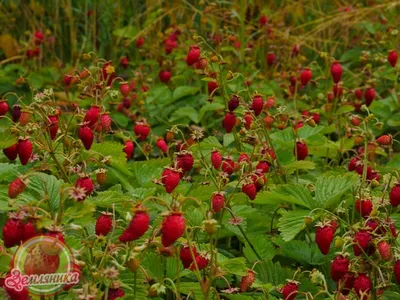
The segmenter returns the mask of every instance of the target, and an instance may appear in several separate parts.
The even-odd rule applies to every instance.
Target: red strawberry
[[[8,196],[11,198],[16,198],[19,194],[23,193],[26,187],[26,183],[24,179],[19,177],[18,177],[11,182],[8,189]]]
[[[400,260],[396,260],[395,264],[394,265],[394,272],[397,283],[400,284]]]
[[[357,232],[354,239],[354,243],[353,248],[355,257],[356,256],[360,256],[363,252],[369,252],[367,251],[370,245],[370,243],[372,239],[370,232],[363,230]]]
[[[370,87],[365,90],[364,95],[366,106],[369,106],[373,101],[375,99],[376,93],[374,89],[375,88]]]
[[[44,34],[39,30],[37,30],[34,35],[35,43],[36,45],[40,45],[42,42],[44,38]]]
[[[195,259],[195,261],[196,259],[196,264],[194,264],[193,262],[190,266],[190,270],[194,271],[195,269],[196,271],[196,265],[197,263],[197,266],[199,270],[206,268],[209,263],[209,259],[206,257],[202,255],[197,255]]]
[[[210,96],[218,87],[218,83],[215,81],[209,81],[207,85],[208,85],[208,92]]]
[[[178,185],[181,177],[180,178],[180,173],[177,169],[169,168],[165,168],[162,174],[161,181],[163,184],[167,193],[171,193]]]
[[[239,154],[238,163],[245,162],[247,162],[248,164],[249,160],[249,157],[247,153],[241,153]]]
[[[336,98],[340,98],[343,94],[343,85],[340,83],[336,83],[338,84],[334,84],[333,89],[333,94]]]
[[[268,23],[268,19],[265,15],[261,15],[263,16],[260,16],[259,20],[259,24],[262,25],[266,25],[267,21]]]
[[[28,162],[32,154],[32,151],[33,147],[31,142],[27,139],[20,139],[18,143],[18,148],[17,146],[19,158],[22,165],[26,165]]]
[[[231,133],[236,123],[236,118],[234,113],[232,112],[228,112],[225,116],[222,122],[222,126],[223,126],[226,132],[227,133]]]
[[[108,297],[109,298],[105,299],[105,296],[103,296],[102,300],[116,300],[114,299],[120,298],[125,296],[125,293],[123,289],[121,288],[109,288],[108,293]]]
[[[298,285],[296,282],[290,281],[287,283],[286,283],[282,289],[282,293],[283,297],[284,300],[294,300],[296,297],[298,293]]]
[[[32,298],[29,295],[29,291],[25,288],[24,287],[21,291],[17,291],[13,288],[8,287],[8,286],[3,283],[0,287],[3,287],[6,293],[6,299],[17,300],[28,300]],[[6,278],[8,277],[12,277],[12,275],[13,274],[9,273]],[[15,279],[12,279],[12,282],[15,282]]]
[[[334,230],[332,226],[330,225],[319,224],[316,231],[315,241],[322,254],[327,255],[329,252],[331,243],[332,243],[334,236]]]
[[[382,260],[387,261],[391,260],[392,255],[391,254],[391,248],[390,244],[389,244],[385,241],[381,241],[378,245],[378,251]]]
[[[393,67],[395,67],[397,63],[398,57],[398,52],[395,50],[391,50],[388,54],[387,61],[388,59],[389,64]]]
[[[240,100],[238,96],[237,95],[233,95],[229,101],[228,104],[228,108],[230,112],[232,112],[239,106],[240,102]]]
[[[270,66],[272,66],[274,64],[275,60],[275,54],[271,52],[269,52],[266,57],[267,64]]]
[[[247,183],[243,185],[242,186],[242,192],[246,194],[250,199],[250,200],[254,200],[257,194],[257,189],[256,185],[252,182],[251,183]]]
[[[221,167],[223,172],[228,174],[230,176],[233,172],[235,167],[235,163],[232,159],[231,157],[224,157],[222,161]]]
[[[145,209],[138,207],[140,208],[136,208],[135,214],[132,219],[127,229],[124,230],[124,231],[118,239],[122,242],[127,242],[136,240],[143,236],[149,228],[149,223],[150,219],[149,215]]]
[[[263,122],[264,120],[265,127],[269,130],[271,129],[274,122],[275,121],[273,117],[269,115],[265,117],[264,116]]]
[[[353,115],[350,120],[350,121],[352,124],[353,125],[357,127],[359,126],[361,122],[360,118],[356,115]]]
[[[391,205],[394,207],[398,207],[396,206],[400,205],[400,183],[397,183],[397,184],[393,186],[390,192],[389,196]]]
[[[162,239],[162,243],[164,247],[167,247],[173,244],[176,240],[182,236],[185,230],[185,219],[182,214],[181,212],[170,212],[172,213],[165,217],[161,226]]]
[[[335,97],[333,93],[334,92],[328,92],[327,95],[327,99],[328,103],[332,103],[333,102]]]
[[[358,100],[362,100],[363,96],[363,90],[361,89],[356,89],[354,92],[355,96]]]
[[[115,74],[113,64],[112,66],[111,62],[106,62],[108,63],[104,63],[100,75],[100,80],[102,81],[106,81],[106,85],[110,87],[115,77]]]
[[[341,64],[337,61],[334,61],[331,67],[331,73],[334,83],[338,83],[340,81],[342,74],[342,68]]]
[[[222,157],[221,153],[217,150],[213,150],[211,153],[211,161],[213,166],[217,171],[221,167],[222,161]]]
[[[258,116],[261,112],[263,108],[264,104],[262,97],[259,95],[255,95],[253,98],[252,105],[252,109],[254,112],[255,116]]]
[[[125,148],[124,146],[123,150],[126,155],[127,160],[131,159],[133,155],[134,149],[134,144],[133,142],[128,140],[128,141],[125,142]]]
[[[369,299],[368,295],[370,292],[372,285],[370,278],[365,274],[360,274],[355,278],[354,283],[354,289],[356,293],[360,298],[361,300],[365,300]]]
[[[4,245],[7,248],[13,247],[19,245],[23,239],[24,233],[24,224],[21,219],[11,217],[7,219],[7,220],[2,229]]]
[[[320,123],[320,119],[321,117],[319,113],[312,113],[312,114],[311,116],[315,123],[318,124]]]
[[[196,45],[191,45],[190,48],[186,58],[186,62],[188,66],[190,66],[196,63],[200,58],[200,48]]]
[[[28,222],[24,224],[24,230],[23,237],[22,241],[24,242],[36,236],[37,234],[36,228],[32,221],[28,221]]]
[[[112,215],[108,213],[102,213],[104,214],[100,215],[96,221],[95,228],[96,235],[101,235],[106,236],[112,229]]]
[[[64,85],[65,87],[69,87],[71,84],[72,78],[74,78],[70,75],[66,75],[68,74],[64,75],[63,80]]]
[[[253,270],[249,269],[247,273],[247,275],[243,276],[240,283],[240,291],[242,292],[246,292],[252,285],[254,283],[256,278],[256,274]]]
[[[248,130],[250,129],[253,122],[253,117],[250,112],[246,112],[245,116],[243,118],[245,122],[244,123],[245,128]],[[266,117],[267,118],[270,116],[266,116],[264,119],[264,121]]]
[[[192,254],[189,246],[182,246],[180,250],[180,259],[184,267],[185,268],[189,268],[193,261]],[[195,246],[192,246],[192,250],[194,258],[195,257],[197,257],[197,251]]]
[[[59,254],[51,255],[45,252],[41,246],[42,245],[35,245],[29,252],[25,260],[24,265],[24,270],[26,275],[32,275],[37,274],[35,275],[46,274],[51,274],[56,272],[58,268],[60,263],[60,259]]]
[[[298,142],[300,141],[296,142],[296,152],[294,152],[294,153],[297,158],[297,160],[304,160],[308,155],[308,148],[305,142]]]
[[[121,94],[125,97],[128,97],[131,91],[130,86],[127,82],[124,82],[120,84],[120,90]]]
[[[365,224],[366,227],[370,229],[367,230],[370,232],[374,232],[379,226],[378,222],[374,220],[370,219],[368,219]]]
[[[17,158],[18,154],[18,143],[15,144],[7,148],[3,149],[3,152],[7,158],[11,161],[13,161]]]
[[[159,138],[156,143],[157,147],[164,153],[167,153],[168,151],[168,146],[164,139],[163,138]]]
[[[346,295],[348,295],[353,288],[354,286],[354,281],[355,279],[353,274],[348,273],[344,275],[342,279],[340,279],[338,285],[340,286],[340,290],[341,294]],[[339,287],[338,288],[339,290]]]
[[[76,187],[79,187],[84,189],[85,191],[85,195],[87,196],[91,194],[94,190],[94,185],[92,179],[88,176],[84,177],[82,177],[78,178],[75,184]]]
[[[212,208],[215,213],[221,211],[225,204],[225,197],[223,192],[214,192],[212,198]]]
[[[159,75],[159,78],[161,82],[166,83],[171,79],[171,72],[166,70],[161,70],[163,71],[160,71],[158,75]]]
[[[355,204],[357,212],[364,218],[368,218],[370,215],[373,209],[373,205],[371,200],[369,199],[361,199],[363,200],[357,199],[356,204]]]
[[[336,256],[332,263],[331,268],[331,278],[336,282],[337,282],[341,279],[348,273],[350,261],[345,257],[342,255],[338,255],[340,256]]]
[[[265,107],[266,109],[270,109],[276,105],[276,101],[274,97],[268,97],[266,103],[265,102]]]
[[[88,150],[91,148],[94,139],[94,135],[93,132],[89,127],[84,125],[85,126],[81,126],[79,129],[78,135],[84,145],[85,149]]]
[[[139,37],[136,41],[136,46],[137,48],[141,48],[144,42],[144,38],[143,37]]]
[[[383,135],[381,136],[377,139],[376,140],[377,143],[382,146],[388,146],[392,144],[392,137],[389,135]]]
[[[312,73],[311,69],[307,68],[303,70],[300,76],[300,79],[302,86],[306,86],[311,79],[312,77]]]
[[[136,122],[134,127],[134,131],[136,135],[139,139],[143,141],[146,140],[146,139],[150,132],[150,125],[145,122]]]
[[[7,101],[7,100],[2,99],[4,100],[0,100],[0,118],[5,115],[8,111],[9,107]]]
[[[18,122],[22,112],[22,109],[20,105],[14,105],[12,108],[12,118],[13,122]]]
[[[269,165],[267,161],[261,161],[257,164],[256,169],[258,171],[259,171],[264,174],[267,173],[268,173],[269,169]]]
[[[105,131],[109,131],[111,130],[111,126],[112,120],[109,114],[110,113],[103,113],[100,118],[100,122],[101,128]]]
[[[123,69],[126,69],[128,67],[129,63],[129,59],[125,56],[120,59],[120,64]]]
[[[177,168],[182,170],[184,173],[188,172],[192,169],[194,161],[193,157],[191,153],[186,151],[181,151],[183,152],[178,153],[176,158]]]
[[[87,123],[88,126],[92,126],[97,123],[100,115],[100,107],[96,105],[92,105],[91,107],[86,113],[84,118],[84,122]]]
[[[48,118],[48,124],[50,136],[51,139],[54,140],[57,134],[59,127],[59,119],[58,114],[53,114],[55,115],[50,115]]]
[[[63,234],[61,228],[56,226],[54,226],[49,229],[49,231],[44,235],[49,236],[50,236],[56,239],[57,239],[63,243],[65,243],[65,239]]]

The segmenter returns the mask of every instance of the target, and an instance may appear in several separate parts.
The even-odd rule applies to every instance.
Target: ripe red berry
[[[251,183],[247,183],[242,185],[242,192],[246,194],[250,199],[250,200],[254,200],[257,194],[257,189],[256,185],[252,182]]]
[[[397,183],[397,184],[393,186],[390,192],[389,196],[391,205],[394,207],[398,207],[396,206],[400,205],[400,183]]]
[[[125,142],[125,147],[124,145],[123,151],[126,155],[127,160],[131,159],[133,155],[134,149],[134,144],[133,142],[128,140],[128,141]]]
[[[369,199],[357,199],[356,203],[355,204],[357,212],[364,218],[368,218],[370,215],[373,209],[373,205],[371,200]]]
[[[18,154],[18,143],[15,144],[7,148],[3,149],[3,152],[6,157],[11,161],[13,161],[17,158]]]
[[[396,260],[395,264],[394,265],[394,272],[397,283],[400,284],[400,260]]]
[[[231,157],[224,157],[222,161],[221,167],[223,172],[228,174],[230,176],[233,172],[235,167],[235,163],[232,159]]]
[[[376,93],[374,89],[375,88],[370,87],[365,90],[364,95],[366,106],[369,106],[373,101],[375,99]]]
[[[238,163],[245,162],[249,163],[249,157],[247,153],[243,153],[243,152],[239,154]]]
[[[213,167],[217,170],[219,170],[221,166],[222,162],[222,157],[221,153],[217,150],[213,150],[211,153],[211,160]]]
[[[180,173],[177,169],[169,168],[165,168],[162,174],[161,181],[163,184],[167,193],[171,193],[178,185],[180,181]]]
[[[391,247],[389,243],[385,241],[382,241],[378,244],[377,249],[378,247],[378,251],[382,260],[387,261],[391,260],[392,256],[391,251]]]
[[[259,24],[262,25],[266,25],[267,21],[268,23],[268,19],[265,15],[261,15],[263,16],[260,16],[259,20]]]
[[[229,101],[228,103],[228,107],[229,111],[233,112],[239,105],[240,104],[240,100],[238,96],[237,95],[233,95]]]
[[[159,138],[156,143],[157,147],[159,148],[161,152],[166,153],[168,152],[168,146],[164,139],[163,138]]]
[[[259,95],[255,95],[253,98],[252,105],[252,109],[254,112],[255,116],[258,116],[261,112],[263,108],[264,104],[262,97]]]
[[[393,67],[395,67],[397,63],[398,57],[398,52],[395,50],[391,50],[388,54],[387,61],[388,59],[389,64]]]
[[[8,196],[11,198],[16,198],[19,194],[23,193],[26,187],[26,182],[22,179],[18,177],[11,182],[8,188]]]
[[[7,113],[9,108],[8,104],[6,100],[0,100],[0,119],[2,115],[3,116]]]
[[[334,231],[331,225],[325,225],[321,224],[321,225],[317,227],[315,239],[315,241],[322,254],[327,255],[329,252],[331,243],[332,243],[334,236]]]
[[[127,242],[136,240],[143,236],[149,228],[149,223],[150,219],[149,215],[145,209],[138,207],[140,208],[136,208],[135,214],[132,219],[127,229],[126,228],[120,236],[119,239],[122,242]]]
[[[112,229],[112,218],[111,214],[107,213],[103,213],[105,214],[100,215],[96,221],[95,228],[96,235],[101,235],[106,236]]]
[[[100,80],[102,81],[106,81],[106,85],[110,87],[115,77],[116,76],[114,71],[110,71],[110,69],[113,70],[114,68],[111,62],[106,62],[108,63],[104,63],[102,69],[100,73]]]
[[[355,278],[354,283],[354,289],[357,295],[359,296],[361,300],[366,300],[369,298],[368,295],[371,289],[372,284],[370,278],[365,274],[360,274]]]
[[[50,137],[53,141],[54,140],[57,134],[59,127],[59,119],[58,114],[53,114],[55,115],[50,115],[48,118],[48,122]]]
[[[362,100],[363,96],[363,90],[361,89],[356,89],[354,92],[355,96],[358,100]]]
[[[358,127],[360,125],[361,121],[359,117],[355,115],[353,115],[350,120],[351,124],[354,126]]]
[[[240,290],[241,292],[245,292],[251,287],[254,282],[256,278],[256,274],[252,269],[248,270],[247,275],[243,276],[240,283]]]
[[[191,153],[184,150],[184,151],[181,152],[177,154],[176,161],[177,168],[182,170],[184,173],[188,172],[192,169],[194,161],[193,157]]]
[[[296,142],[296,148],[294,152],[295,156],[296,156],[297,160],[304,160],[308,155],[308,148],[305,142],[301,142],[300,141]]]
[[[218,87],[218,83],[215,81],[209,81],[207,85],[208,85],[208,92],[210,96]]]
[[[189,268],[193,261],[193,256],[196,257],[197,257],[197,250],[195,246],[192,246],[192,251],[190,251],[190,247],[188,246],[182,246],[180,250],[180,259],[185,269]],[[193,255],[192,257],[192,253],[193,251]]]
[[[259,171],[264,174],[267,173],[268,173],[269,169],[269,165],[267,161],[261,161],[257,164],[256,169],[258,171]]]
[[[24,229],[24,224],[21,219],[15,218],[8,218],[6,222],[3,227],[2,231],[3,235],[4,246],[7,248],[13,247],[19,245],[23,239]]]
[[[123,69],[126,69],[128,67],[129,63],[129,59],[125,56],[120,59],[120,64]]]
[[[302,86],[306,86],[311,79],[312,77],[312,73],[311,69],[307,68],[303,70],[300,76],[300,79]]]
[[[100,107],[96,105],[93,105],[86,113],[84,118],[84,122],[87,123],[88,126],[91,126],[95,125],[98,121],[100,114]]]
[[[271,52],[269,52],[266,57],[267,64],[270,66],[274,64],[275,60],[275,54]]]
[[[37,234],[35,225],[31,222],[33,221],[28,221],[28,222],[24,224],[24,228],[23,239],[22,241],[24,242],[36,236],[36,234]]]
[[[120,84],[120,91],[122,95],[122,96],[127,97],[128,97],[131,91],[130,86],[127,82],[124,82]]]
[[[109,114],[110,113],[103,113],[100,118],[100,121],[101,129],[106,132],[111,130],[111,126],[112,120]]]
[[[336,98],[340,98],[343,94],[343,85],[340,83],[335,83],[333,87],[333,94]]]
[[[384,146],[388,146],[392,144],[392,137],[390,135],[384,134],[386,135],[383,135],[376,139],[376,141],[379,145]]]
[[[295,282],[291,282],[286,283],[282,289],[282,293],[283,297],[284,300],[294,300],[296,297],[298,293],[298,284]]]
[[[109,288],[108,293],[108,297],[109,298],[105,299],[105,296],[103,296],[102,300],[114,300],[118,298],[121,298],[125,296],[125,293],[123,289],[121,288]]]
[[[93,143],[94,137],[93,131],[87,126],[84,125],[79,128],[79,130],[78,135],[84,145],[85,149],[88,150],[90,149]]]
[[[215,213],[221,211],[225,204],[225,197],[223,192],[214,192],[212,198],[212,208]]]
[[[245,120],[244,125],[247,130],[249,130],[250,129],[253,122],[253,117],[251,113],[250,112],[246,112],[245,116],[244,117],[244,122]],[[267,118],[270,116],[266,116],[264,119],[265,122],[265,118]]]
[[[354,241],[353,248],[355,257],[356,256],[359,256],[364,252],[362,251],[367,252],[369,246],[372,239],[370,232],[363,230],[361,230],[356,233],[353,243]]]
[[[176,240],[182,236],[185,230],[185,219],[182,214],[183,213],[177,212],[172,212],[172,213],[165,217],[161,226],[162,239],[162,243],[164,247],[167,247],[173,244]]]
[[[337,282],[341,279],[348,273],[349,269],[350,262],[347,258],[342,255],[338,255],[340,256],[336,256],[332,263],[331,268],[331,278],[336,282]]]
[[[165,83],[169,82],[169,81],[171,78],[171,72],[166,70],[161,70],[163,71],[160,71],[158,75],[159,75],[159,78],[161,82]]]
[[[186,62],[188,66],[190,66],[194,64],[199,60],[200,56],[200,48],[196,45],[191,45],[190,48],[186,58]]]
[[[190,270],[194,271],[195,269],[196,271],[196,264],[198,268],[200,270],[204,269],[209,263],[209,259],[205,256],[201,255],[197,255],[195,259],[197,261],[195,265],[194,262],[193,262],[190,267]]]
[[[36,45],[40,45],[42,42],[44,38],[44,35],[42,31],[38,30],[37,30],[34,35],[35,43]]]
[[[342,73],[342,68],[341,64],[337,61],[334,61],[334,62],[331,67],[331,72],[332,78],[334,82],[334,83],[338,83],[341,79]]]
[[[143,37],[139,37],[136,41],[136,46],[137,48],[141,48],[144,42],[144,38]]]
[[[146,140],[146,139],[150,132],[150,125],[145,122],[136,122],[134,127],[134,131],[136,135],[139,139],[143,141]]]
[[[32,144],[28,139],[21,139],[20,141],[19,139],[17,150],[18,148],[18,153],[20,161],[22,165],[26,165],[28,162],[32,154],[33,145]]]
[[[222,126],[223,126],[226,132],[227,133],[231,133],[236,123],[236,118],[234,113],[232,112],[228,112],[225,116],[222,122]]]
[[[349,273],[348,273],[344,275],[342,279],[339,280],[338,285],[338,290],[340,286],[340,290],[341,294],[345,295],[345,296],[349,294],[353,288],[354,286],[354,281],[355,279],[353,274]]]
[[[94,185],[92,179],[88,176],[84,176],[86,177],[82,177],[78,178],[75,184],[76,187],[79,187],[85,190],[85,195],[87,196],[91,194],[94,190]],[[84,200],[83,198],[82,200]]]
[[[270,109],[276,105],[276,101],[274,97],[268,97],[266,101],[265,106],[266,109]]]

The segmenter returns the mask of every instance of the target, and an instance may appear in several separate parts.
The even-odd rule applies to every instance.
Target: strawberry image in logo
[[[25,274],[28,275],[37,274],[35,275],[46,274],[50,274],[55,273],[59,267],[60,263],[59,253],[60,249],[48,244],[44,244],[42,245],[35,245],[29,252],[25,261],[24,268]]]

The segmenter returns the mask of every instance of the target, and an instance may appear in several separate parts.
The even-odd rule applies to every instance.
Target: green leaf
[[[325,262],[325,258],[318,248],[318,247],[314,242],[310,245],[303,241],[298,240],[286,241],[277,238],[273,238],[272,241],[279,246],[284,256],[290,257],[290,258],[294,259],[300,263],[304,265],[323,265]]]
[[[285,173],[289,175],[294,173],[297,170],[310,170],[315,169],[315,165],[314,162],[307,160],[297,160],[289,164],[285,165],[282,166],[285,171]]]
[[[230,144],[234,142],[235,139],[233,133],[226,133],[225,135],[224,133],[223,140],[223,146],[226,147],[230,145]]]
[[[233,274],[240,276],[243,276],[247,274],[247,270],[246,261],[244,257],[238,257],[230,259],[229,259],[222,261],[219,262],[219,266],[225,271],[228,273]]]
[[[9,147],[17,143],[18,141],[16,137],[9,131],[9,128],[1,127],[0,128],[0,137],[1,135],[0,144],[0,149],[4,149]]]
[[[125,27],[117,29],[116,28],[113,32],[113,35],[122,38],[134,38],[138,33],[138,29],[134,26],[130,25]]]
[[[118,112],[114,112],[110,114],[110,116],[115,123],[117,123],[118,126],[125,128],[128,126],[129,122],[129,120],[125,115]]]
[[[196,94],[199,90],[199,87],[185,86],[181,86],[177,88],[176,88],[173,93],[173,100],[175,100],[175,101],[187,96]]]
[[[212,104],[207,104],[205,105],[200,109],[199,118],[201,121],[203,118],[205,113],[209,111],[213,111],[214,112],[218,110],[224,109],[226,107],[223,104],[219,103],[210,103]]]
[[[362,49],[360,48],[354,48],[342,54],[341,58],[340,56],[340,61],[346,62],[347,61],[358,61],[362,53]]]
[[[332,210],[336,208],[340,201],[342,196],[352,188],[356,183],[358,179],[357,175],[353,173],[349,173],[341,176],[328,176],[330,177],[325,176],[319,177],[316,183],[316,187],[315,198],[318,207],[327,209]]]
[[[302,139],[309,139],[309,138],[321,133],[322,132],[324,131],[326,127],[322,126],[320,126],[312,127],[307,125],[305,126],[304,126],[299,129],[298,130],[298,136]]]
[[[337,115],[344,114],[350,112],[354,110],[354,106],[350,105],[341,105],[338,110],[337,110],[335,114]]]
[[[123,151],[124,145],[120,143],[111,141],[104,141],[106,142],[98,143],[94,143],[88,153],[88,155],[98,154],[98,153],[102,155],[103,156],[109,156],[111,159],[111,163],[116,162],[125,164],[126,162],[126,155]]]
[[[196,123],[199,123],[200,119],[199,116],[199,112],[194,108],[190,106],[186,106],[182,108],[180,108],[173,113],[170,119],[170,120],[171,123],[175,122],[180,119],[187,117],[192,121]]]
[[[137,162],[132,163],[132,168],[135,178],[139,184],[140,186],[144,186],[146,184],[150,182],[155,178],[160,176],[163,170],[163,168],[169,164],[169,160],[170,159],[167,158],[163,159],[154,159],[149,161],[145,161]]]
[[[306,226],[304,218],[309,215],[310,211],[308,210],[295,210],[289,211],[284,212],[279,220],[278,224],[278,228],[284,241],[289,241],[295,238],[297,234],[307,227]]]
[[[18,165],[11,164],[7,163],[0,163],[0,182],[9,182],[16,178],[18,175]]]
[[[263,236],[259,236],[250,238],[249,239],[252,245],[252,246],[261,257],[264,260],[272,260],[275,255],[275,250],[273,245],[268,238],[264,235]],[[248,260],[249,262],[254,263],[254,262],[259,260],[259,259],[255,254],[253,250],[247,242],[244,249],[243,250],[244,254]]]

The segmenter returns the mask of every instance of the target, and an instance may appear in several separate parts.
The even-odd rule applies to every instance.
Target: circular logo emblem
[[[54,295],[61,291],[67,287],[79,283],[80,273],[74,267],[74,259],[71,251],[68,246],[55,237],[42,235],[33,238],[27,241],[20,246],[15,253],[12,262],[12,270],[10,276],[7,277],[5,283],[7,287],[19,291],[25,288],[32,294],[37,295]]]

